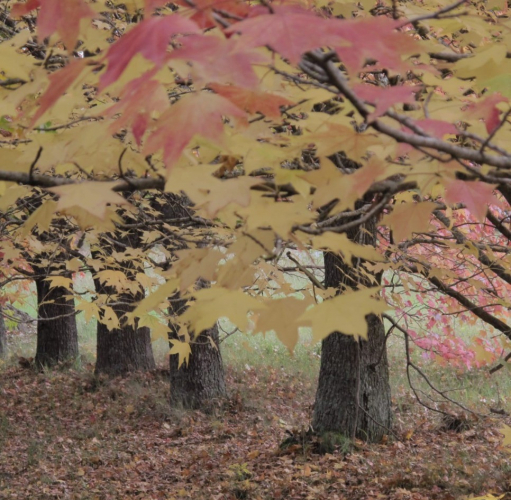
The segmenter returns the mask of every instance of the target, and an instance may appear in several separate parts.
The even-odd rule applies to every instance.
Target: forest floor
[[[271,367],[262,371],[245,365],[227,369],[228,400],[212,405],[208,412],[171,411],[168,406],[169,386],[165,370],[110,380],[94,378],[91,364],[77,369],[53,370],[42,373],[17,366],[6,366],[0,374],[0,499],[74,499],[78,500],[159,499],[233,499],[426,500],[442,500],[464,498],[491,493],[497,495],[511,491],[511,456],[502,446],[501,426],[507,419],[477,418],[469,415],[456,430],[447,430],[445,423],[416,403],[409,395],[397,394],[394,401],[395,418],[392,431],[383,444],[368,445],[358,441],[351,443],[333,436],[320,442],[307,436],[306,431],[311,418],[315,384],[314,378],[299,377],[283,368]]]

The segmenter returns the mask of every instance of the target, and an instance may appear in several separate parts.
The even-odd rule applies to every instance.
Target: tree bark
[[[216,326],[201,333],[192,340],[190,345],[191,351],[188,364],[184,364],[178,369],[178,355],[171,355],[169,360],[170,376],[170,403],[172,407],[191,409],[203,409],[213,400],[224,397],[226,392],[223,363],[219,346],[218,326]],[[181,219],[183,224],[200,226],[200,222],[193,221],[194,212],[192,203],[186,196],[172,193],[165,193],[165,197],[153,203],[153,208],[158,209],[167,219]],[[179,298],[179,293],[171,298],[169,313],[170,318],[178,316],[186,311],[186,301]],[[176,324],[170,319],[169,324],[170,329],[169,341],[174,339],[183,340],[179,338]],[[209,286],[207,281],[199,280],[196,286],[201,287]],[[180,248],[187,248],[186,243]]]
[[[342,318],[339,318],[339,330],[323,340],[320,371],[313,418],[313,428],[320,433],[329,431],[340,433],[348,437],[357,437],[365,441],[378,442],[387,433],[392,421],[390,386],[385,333],[382,320],[377,315],[368,315],[368,340],[357,342],[350,336],[342,335]],[[350,266],[338,255],[331,253],[325,253],[325,286],[338,288],[338,294],[348,287],[354,289],[365,280],[362,274],[356,272],[357,265]],[[374,244],[376,225],[374,221],[359,231],[347,235],[352,239],[363,244]]]
[[[7,353],[7,347],[6,328],[4,316],[2,315],[3,309],[0,305],[0,358],[6,357]]]
[[[223,363],[220,350],[218,325],[216,324],[211,328],[202,332],[191,341],[191,352],[188,364],[184,364],[178,369],[178,355],[170,355],[170,403],[172,407],[179,407],[189,409],[200,409],[206,407],[211,401],[226,396],[226,390]],[[186,309],[186,301],[178,299],[177,295],[171,299],[172,307],[169,311],[171,315],[181,315]],[[180,339],[175,323],[169,322],[170,329],[169,340]],[[201,280],[199,286],[204,286],[207,284]]]
[[[35,362],[38,367],[52,366],[60,362],[76,358],[79,352],[74,299],[69,297],[70,291],[63,287],[50,288],[50,282],[41,277],[35,280],[37,292],[38,304],[37,343]]]
[[[191,353],[188,365],[184,364],[178,369],[178,356],[170,355],[170,403],[172,407],[181,407],[189,409],[202,409],[210,402],[216,399],[224,397],[226,393],[223,365],[219,344],[218,325],[201,333],[191,344]],[[215,347],[213,347],[211,340],[215,343]]]
[[[154,370],[156,366],[152,349],[149,327],[138,327],[136,321],[135,326],[122,324],[122,317],[125,313],[130,312],[134,309],[136,301],[143,298],[122,294],[116,300],[117,304],[112,307],[120,321],[121,327],[110,331],[105,324],[98,321],[97,326],[97,355],[95,373],[113,376],[125,375],[135,371],[147,371]],[[96,279],[95,281],[97,290],[105,294],[105,287],[101,287]]]

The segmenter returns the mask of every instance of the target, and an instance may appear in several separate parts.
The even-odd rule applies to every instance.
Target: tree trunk
[[[78,338],[75,313],[74,299],[67,296],[71,293],[64,287],[50,288],[50,282],[41,277],[35,280],[37,290],[38,306],[37,343],[35,362],[38,367],[51,366],[60,362],[76,358],[78,354]]]
[[[357,437],[365,441],[376,442],[380,441],[391,424],[391,398],[385,333],[382,320],[374,315],[368,315],[368,340],[357,342],[350,336],[342,335],[342,318],[339,318],[339,330],[323,340],[320,371],[313,418],[313,428],[320,433],[329,431],[341,433],[348,437]],[[350,266],[339,256],[332,253],[325,253],[325,286],[338,288],[340,293],[348,287],[354,289],[366,279],[361,274],[356,272],[356,266]],[[347,234],[352,239],[363,244],[374,244],[376,224],[372,222],[355,234]]]
[[[7,353],[7,347],[6,328],[4,316],[2,315],[3,309],[0,305],[0,358],[6,357]]]
[[[106,374],[110,376],[124,375],[136,371],[147,371],[154,370],[156,366],[152,349],[150,331],[148,327],[137,328],[137,319],[135,326],[122,324],[122,316],[126,313],[132,311],[135,306],[134,302],[142,298],[121,294],[116,300],[119,304],[112,307],[120,321],[121,328],[110,331],[107,326],[98,321],[97,326],[97,354],[95,374]],[[97,290],[105,294],[105,287],[100,287],[99,282],[95,280]]]
[[[190,409],[198,409],[203,408],[211,401],[225,396],[226,392],[223,363],[219,346],[219,336],[218,325],[200,333],[191,343],[191,353],[188,364],[184,364],[178,369],[178,355],[170,355],[170,403],[172,407],[180,407]],[[172,297],[170,314],[175,315],[181,315],[186,309],[186,301],[176,300],[178,295]],[[170,329],[169,340],[179,339],[175,324],[169,322]],[[206,286],[206,283],[200,280],[199,286]]]
[[[188,365],[184,364],[178,369],[178,355],[170,355],[170,403],[172,407],[181,407],[189,409],[199,409],[204,407],[208,402],[225,396],[226,392],[222,359],[218,344],[219,340],[218,327],[217,325],[202,333],[191,344],[191,353]],[[212,346],[211,338],[216,347]]]
[[[170,404],[174,407],[193,409],[198,409],[206,407],[208,402],[225,396],[226,392],[223,363],[219,346],[218,326],[216,325],[212,328],[200,333],[190,344],[191,352],[188,365],[184,364],[178,369],[179,359],[177,355],[171,355],[169,360],[170,374]],[[194,212],[192,202],[185,196],[172,193],[165,193],[165,198],[154,202],[152,206],[163,214],[166,219],[189,219],[188,224],[193,223],[192,219]],[[172,297],[169,313],[170,317],[182,314],[186,309],[186,300],[179,300],[179,293]],[[169,340],[179,339],[176,324],[169,320],[170,329]],[[207,281],[199,280],[196,286],[201,287],[208,286]],[[182,248],[187,248],[185,243]]]

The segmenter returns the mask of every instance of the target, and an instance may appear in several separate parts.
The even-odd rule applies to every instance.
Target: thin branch
[[[511,108],[509,108],[506,112],[498,125],[490,134],[483,143],[480,148],[480,152],[483,153],[485,148],[491,143],[491,141],[507,121],[508,118],[511,113]]]
[[[487,154],[478,150],[474,150],[427,135],[418,135],[418,132],[412,134],[393,127],[378,119],[372,121],[368,125],[377,131],[394,139],[398,142],[405,143],[415,147],[428,148],[450,155],[459,159],[466,160],[479,164],[484,164],[507,170],[511,169],[511,157],[507,156],[499,156]],[[330,81],[351,103],[360,115],[365,119],[369,117],[370,111],[363,100],[359,98],[349,86],[346,79],[341,71],[331,59],[329,54],[326,55],[317,51],[309,52],[308,56],[314,59],[318,65],[324,68],[326,73],[329,75]],[[394,119],[398,119],[399,115],[388,110],[384,115]]]
[[[436,19],[441,19],[446,18],[445,14],[447,14],[452,11],[464,4],[468,2],[468,0],[459,0],[459,1],[445,7],[434,12],[430,14],[427,14],[406,20],[404,23],[396,28],[401,28],[409,24],[413,24],[412,25],[425,20]],[[461,15],[465,13],[461,13],[456,15]]]
[[[290,252],[287,252],[286,255],[291,261],[295,263],[299,270],[305,274],[315,286],[323,290],[326,290],[325,286],[316,278],[312,272],[311,272],[296,259],[294,258]]]

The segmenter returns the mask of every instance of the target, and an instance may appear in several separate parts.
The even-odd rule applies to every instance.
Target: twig
[[[44,147],[40,146],[36,154],[36,156],[32,163],[31,163],[29,171],[29,176],[30,184],[33,180],[33,172],[36,165],[38,161],[39,160],[43,150],[43,148]]]
[[[508,118],[511,113],[511,108],[509,108],[506,112],[498,125],[490,134],[486,139],[481,146],[479,152],[483,153],[485,148],[486,148],[493,138],[504,125],[507,121]]]
[[[285,254],[289,259],[297,265],[298,269],[306,275],[314,285],[323,290],[326,290],[326,288],[310,271],[297,260],[293,257],[291,253],[289,251]]]
[[[409,24],[413,24],[412,25],[425,20],[436,19],[440,19],[445,18],[444,14],[446,14],[468,2],[468,0],[460,0],[453,4],[447,6],[437,11],[430,14],[427,14],[410,19],[405,22],[397,27],[398,29],[403,27]],[[462,13],[456,15],[462,15]]]

